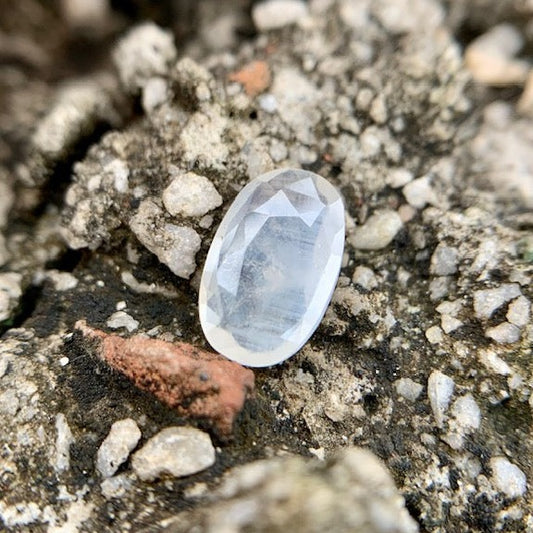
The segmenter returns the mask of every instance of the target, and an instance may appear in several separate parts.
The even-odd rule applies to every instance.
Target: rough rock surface
[[[191,523],[197,524],[197,531],[205,532],[230,531],[248,531],[280,533],[289,529],[298,533],[332,531],[343,533],[385,533],[389,532],[414,533],[418,531],[416,523],[405,508],[403,499],[397,491],[392,478],[385,466],[369,451],[358,448],[349,448],[327,461],[305,461],[301,458],[288,458],[259,461],[234,470],[226,476],[216,494],[222,500],[207,510],[200,509],[192,513],[186,513],[164,526],[163,531],[188,532]]]
[[[210,511],[268,523],[276,517],[274,504],[263,512],[246,505],[246,493],[226,497],[217,489],[225,472],[268,457],[268,481],[254,489],[254,498],[282,496],[285,473],[277,457],[288,454],[326,459],[325,464],[291,460],[299,480],[306,471],[329,497],[327,505],[310,509],[317,524],[343,505],[329,470],[343,461],[327,459],[348,444],[369,449],[384,462],[420,531],[532,531],[533,427],[532,321],[533,233],[533,131],[531,105],[532,2],[521,0],[278,0],[266,6],[250,0],[177,0],[117,2],[67,0],[57,3],[23,0],[5,3],[0,20],[0,402],[0,529],[46,531],[150,530],[177,521],[188,531],[199,516],[208,524]],[[214,439],[217,460],[210,468],[187,477],[144,481],[135,476],[128,458],[112,477],[103,480],[96,467],[98,450],[116,421],[134,419],[145,443],[165,428],[196,424],[209,431],[211,425],[170,408],[115,371],[74,330],[79,319],[125,346],[135,331],[134,342],[207,348],[198,321],[197,292],[200,270],[216,227],[238,190],[257,174],[285,166],[302,167],[321,174],[342,191],[348,232],[341,276],[326,318],[308,344],[284,365],[255,372],[256,396],[218,420],[234,420],[231,439]],[[164,194],[175,178],[192,173],[205,179],[190,181],[179,196]],[[401,506],[392,508],[397,524],[406,513]],[[281,518],[291,520],[289,505]]]

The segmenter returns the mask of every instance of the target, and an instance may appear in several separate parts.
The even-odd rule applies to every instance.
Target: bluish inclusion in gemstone
[[[340,196],[334,187],[322,177],[304,170],[284,169],[262,175],[243,188],[226,214],[216,233],[207,257],[200,286],[199,307],[201,325],[208,341],[214,349],[230,359],[249,366],[267,366],[281,362],[297,352],[317,328],[327,308],[338,278],[344,245],[344,208]]]

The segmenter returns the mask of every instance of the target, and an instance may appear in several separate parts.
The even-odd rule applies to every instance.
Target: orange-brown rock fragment
[[[255,96],[267,89],[271,82],[271,76],[269,67],[267,63],[263,61],[253,61],[245,66],[240,70],[229,75],[229,80],[239,83],[243,86],[246,93],[250,96]]]
[[[95,340],[99,357],[113,368],[127,377],[139,388],[151,393],[182,416],[197,418],[208,420],[221,436],[231,435],[235,418],[241,410],[247,397],[254,392],[254,375],[252,371],[217,354],[205,351],[183,342],[173,343],[147,338],[137,335],[130,338],[124,338],[91,328],[82,320],[75,324],[85,337]]]

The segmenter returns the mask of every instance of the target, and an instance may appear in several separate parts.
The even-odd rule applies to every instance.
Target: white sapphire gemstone
[[[304,170],[284,169],[264,174],[245,186],[227,212],[217,231],[207,256],[200,287],[199,300],[200,321],[205,335],[211,346],[224,356],[247,366],[262,367],[280,363],[298,351],[315,331],[323,317],[330,301],[339,275],[345,236],[343,203],[337,190],[322,177]]]

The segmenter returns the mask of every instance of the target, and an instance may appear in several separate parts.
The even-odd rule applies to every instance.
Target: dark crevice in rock
[[[46,263],[45,266],[46,269],[55,269],[64,272],[73,272],[78,265],[81,261],[83,257],[83,251],[79,250],[67,249],[61,256],[54,260]]]
[[[43,194],[41,200],[32,213],[35,218],[39,218],[46,210],[51,205],[61,207],[63,204],[65,191],[72,181],[72,174],[75,163],[84,159],[91,147],[100,141],[104,134],[111,130],[111,125],[105,122],[100,122],[95,127],[91,133],[80,140],[75,147],[73,147],[69,154],[52,167],[50,174],[42,188]]]
[[[22,327],[26,321],[32,316],[42,295],[42,286],[30,285],[24,292],[21,297],[19,306],[11,318],[1,323],[0,324],[0,338],[2,338],[6,332],[13,328]]]

